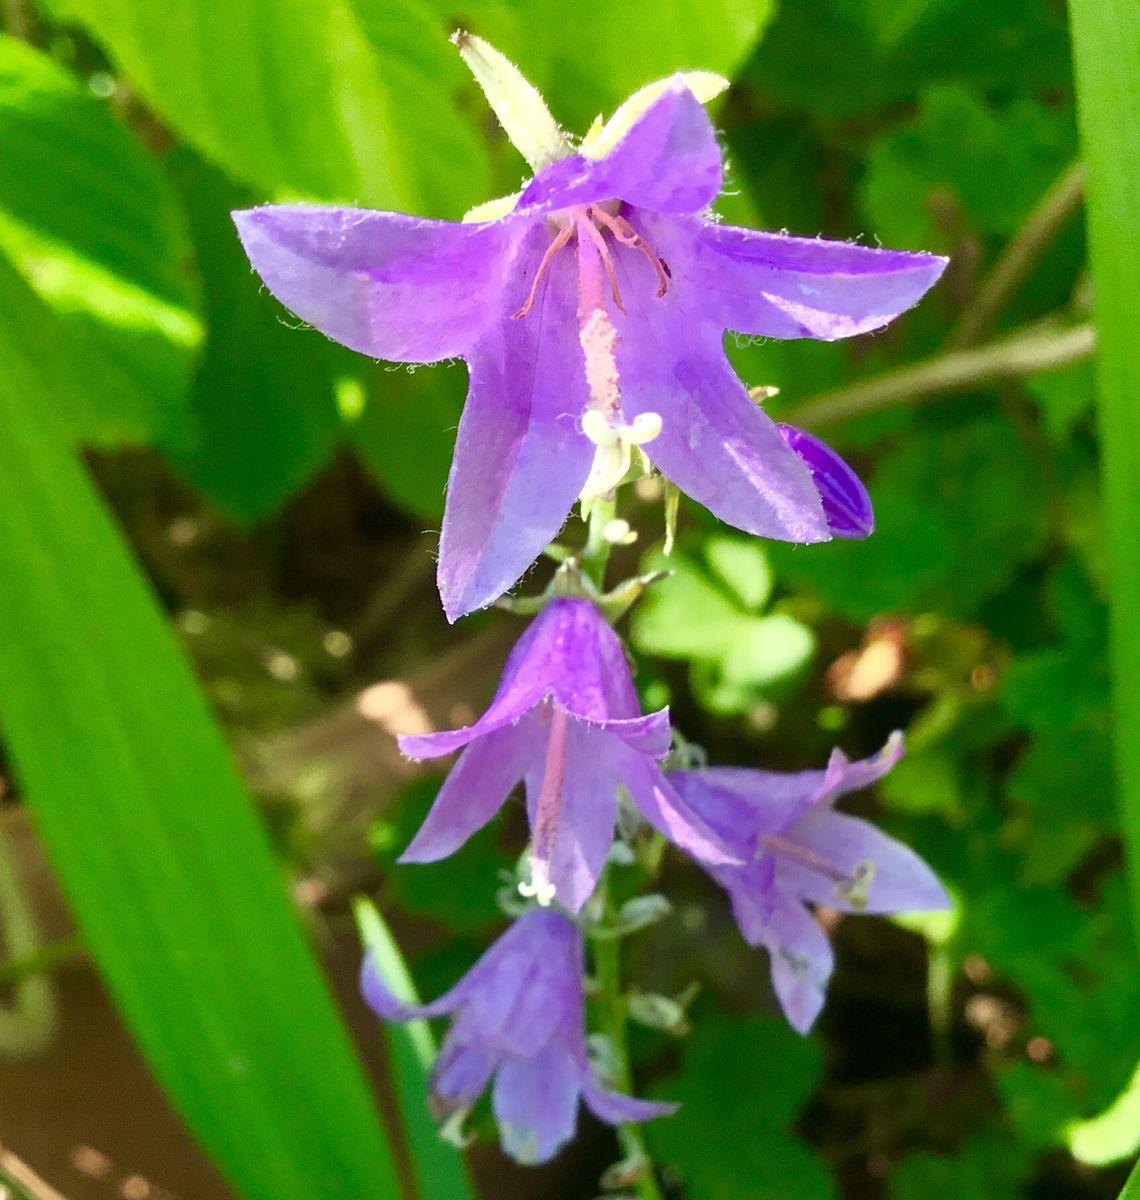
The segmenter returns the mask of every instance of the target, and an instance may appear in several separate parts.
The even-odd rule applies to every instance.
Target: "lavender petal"
[[[487,224],[433,221],[397,213],[314,205],[268,205],[233,213],[240,239],[252,264],[271,292],[290,310],[328,336],[366,355],[401,362],[432,362],[467,353],[502,308],[504,287],[513,274],[516,247],[528,228],[526,221],[508,220]]]

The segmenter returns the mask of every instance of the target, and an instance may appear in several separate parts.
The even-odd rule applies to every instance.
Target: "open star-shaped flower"
[[[476,723],[463,729],[398,738],[401,750],[411,758],[432,759],[465,748],[440,791],[428,815],[400,862],[427,862],[447,857],[493,817],[518,781],[525,781],[531,833],[531,890],[544,904],[555,898],[565,907],[576,912],[591,895],[613,839],[618,786],[624,787],[645,818],[671,840],[707,864],[738,861],[714,831],[690,811],[657,764],[670,750],[671,734],[667,709],[642,717],[622,644],[591,600],[566,597],[549,602],[511,651],[493,702]]]
[[[705,73],[689,73],[642,89],[575,148],[557,126],[539,96],[514,67],[478,38],[458,34],[457,41],[505,128],[535,171],[520,193],[452,222],[344,207],[273,204],[233,214],[252,266],[279,300],[315,328],[363,354],[404,363],[465,358],[471,381],[451,467],[437,578],[449,619],[490,603],[511,586],[556,535],[579,495],[602,494],[617,481],[601,464],[623,461],[613,448],[647,441],[655,465],[680,488],[725,521],[753,534],[804,543],[867,533],[869,523],[831,525],[812,467],[749,396],[728,362],[723,345],[725,330],[777,338],[840,339],[879,328],[915,304],[945,267],[945,258],[756,231],[718,223],[705,213],[722,187],[722,154],[702,103],[724,83]]]
[[[531,909],[519,917],[454,988],[433,1002],[422,1006],[400,1003],[386,987],[371,956],[364,961],[361,984],[366,1001],[385,1020],[402,1020],[453,1014],[453,1021],[435,1062],[430,1080],[430,1101],[437,1118],[461,1121],[494,1076],[492,1103],[504,1150],[521,1163],[547,1162],[575,1133],[580,1097],[598,1118],[609,1123],[640,1122],[676,1111],[676,1105],[641,1100],[603,1088],[587,1058],[584,1016],[582,935],[573,921],[555,910]]]
[[[837,748],[825,769],[788,773],[731,768],[672,771],[668,777],[692,809],[736,851],[744,863],[711,867],[711,873],[730,894],[734,915],[747,942],[769,948],[773,986],[790,1023],[801,1033],[811,1028],[822,1007],[835,960],[827,937],[805,903],[825,904],[846,912],[895,913],[949,908],[950,899],[929,866],[914,852],[861,819],[833,811],[839,796],[868,786],[887,774],[903,754],[903,738],[896,732],[877,756],[852,763]]]

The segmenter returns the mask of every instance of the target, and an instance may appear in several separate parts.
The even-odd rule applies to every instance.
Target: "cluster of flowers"
[[[754,534],[799,542],[866,536],[874,525],[868,495],[851,469],[817,438],[769,419],[734,374],[722,347],[725,330],[779,338],[841,338],[879,328],[917,301],[944,269],[942,258],[728,227],[707,214],[722,185],[722,156],[703,104],[726,84],[708,73],[688,73],[646,87],[573,146],[518,70],[476,37],[456,35],[461,52],[534,173],[518,193],[473,210],[463,222],[431,221],[393,213],[306,205],[267,206],[234,214],[249,259],[272,292],[303,319],[359,352],[403,363],[465,358],[471,378],[449,482],[437,577],[445,612],[453,620],[502,596],[558,534],[573,504],[610,496],[647,445],[660,472],[723,520]],[[584,948],[578,919],[607,863],[620,810],[624,829],[641,819],[702,864],[728,892],[743,936],[769,949],[774,988],[792,1025],[806,1032],[820,1010],[833,963],[829,942],[806,904],[880,913],[944,907],[947,895],[917,855],[863,821],[833,811],[834,800],[883,776],[903,753],[898,734],[872,759],[851,763],[836,749],[825,770],[786,774],[740,769],[668,769],[673,736],[667,709],[642,715],[622,643],[588,594],[551,597],[511,653],[491,707],[468,728],[400,738],[402,751],[418,760],[462,752],[402,862],[446,858],[488,821],[522,780],[531,830],[528,881],[519,889],[534,901],[457,986],[431,1005],[403,1005],[388,991],[371,959],[365,962],[362,987],[370,1004],[387,1019],[454,1014],[432,1076],[432,1100],[441,1116],[462,1117],[494,1077],[493,1104],[505,1148],[520,1161],[546,1161],[574,1133],[580,1097],[603,1121],[638,1122],[672,1109],[606,1089],[588,1060],[583,997]]]

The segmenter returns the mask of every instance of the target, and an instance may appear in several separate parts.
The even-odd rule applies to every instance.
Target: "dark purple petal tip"
[[[785,440],[806,465],[819,492],[827,522],[832,535],[839,538],[860,539],[869,536],[874,531],[874,514],[869,494],[854,470],[830,447],[810,433],[786,424],[779,424],[778,428]]]

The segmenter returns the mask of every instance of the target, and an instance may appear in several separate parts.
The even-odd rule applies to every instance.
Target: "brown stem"
[[[1059,369],[1090,358],[1096,349],[1095,332],[1091,322],[1068,326],[1055,319],[1048,319],[1008,337],[974,348],[940,354],[926,360],[886,372],[866,381],[817,395],[792,408],[782,419],[811,429],[833,424],[903,403],[915,404],[942,395],[955,393],[1001,381]]]
[[[1083,165],[1078,161],[1069,165],[1037,203],[1013,238],[1008,242],[948,339],[946,348],[956,350],[977,344],[986,334],[1006,304],[1061,228],[1083,200],[1085,180]]]

